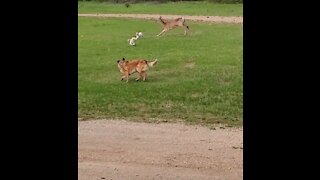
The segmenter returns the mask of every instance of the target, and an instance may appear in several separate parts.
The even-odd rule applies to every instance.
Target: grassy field
[[[242,68],[243,52],[243,30],[242,25],[210,24],[187,22],[191,29],[189,36],[183,36],[183,29],[175,29],[160,37],[154,36],[161,31],[160,26],[156,21],[124,19],[79,17],[78,23],[78,116],[83,119],[116,118],[124,118],[137,121],[157,121],[157,119],[166,119],[170,121],[183,121],[189,123],[211,124],[220,122],[232,125],[242,125],[243,105],[243,73]],[[139,83],[134,80],[138,75],[133,73],[128,84],[119,80],[121,76],[115,62],[123,57],[128,59],[135,58],[158,59],[159,63],[148,72],[148,81]],[[135,47],[128,45],[127,40],[136,31],[144,31],[144,37],[138,41]]]
[[[96,2],[90,1],[92,2],[78,1],[78,12],[81,13],[126,13],[156,14],[171,14],[176,15],[174,14],[187,15],[197,15],[220,16],[243,16],[243,4],[218,4],[206,2],[173,2],[157,4],[158,3],[143,3],[131,4],[128,9],[124,4],[116,4],[103,2],[103,3]]]

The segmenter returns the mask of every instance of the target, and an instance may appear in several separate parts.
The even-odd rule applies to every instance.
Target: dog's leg
[[[121,78],[121,81],[123,81],[126,76],[123,75]]]
[[[156,36],[159,36],[163,33],[167,31],[168,30],[164,29]]]
[[[141,73],[139,73],[139,77],[135,80],[138,81],[140,80],[142,76]]]
[[[146,79],[146,77],[147,75],[145,71],[141,73],[143,77],[143,81],[147,80]]]
[[[139,73],[139,77],[135,80],[138,81],[143,78],[143,71],[139,70],[136,71]]]
[[[129,73],[127,72],[125,72],[124,76],[126,79],[127,84],[129,80]]]
[[[122,71],[121,81],[123,81],[125,77],[125,75]]]

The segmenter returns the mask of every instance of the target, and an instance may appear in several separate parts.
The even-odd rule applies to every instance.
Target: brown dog
[[[146,71],[150,68],[148,67],[153,67],[156,63],[157,65],[157,59],[156,59],[153,61],[149,61],[142,59],[134,59],[130,61],[126,61],[124,57],[122,60],[118,60],[117,63],[117,65],[119,69],[122,74],[121,81],[125,78],[126,78],[126,82],[128,82],[129,78],[130,75],[136,72],[140,73],[139,74],[139,77],[135,80],[137,81],[142,78],[144,82],[146,79]]]

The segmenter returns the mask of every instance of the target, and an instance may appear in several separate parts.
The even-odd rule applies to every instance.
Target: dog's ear
[[[122,59],[123,60],[125,60],[124,56]]]

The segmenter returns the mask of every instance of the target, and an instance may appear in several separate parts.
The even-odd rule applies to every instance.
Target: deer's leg
[[[156,36],[159,36],[163,33],[167,31],[168,30],[164,29]]]
[[[187,35],[187,31],[189,30],[189,26],[185,25],[183,25],[183,26],[185,30],[184,35]]]

